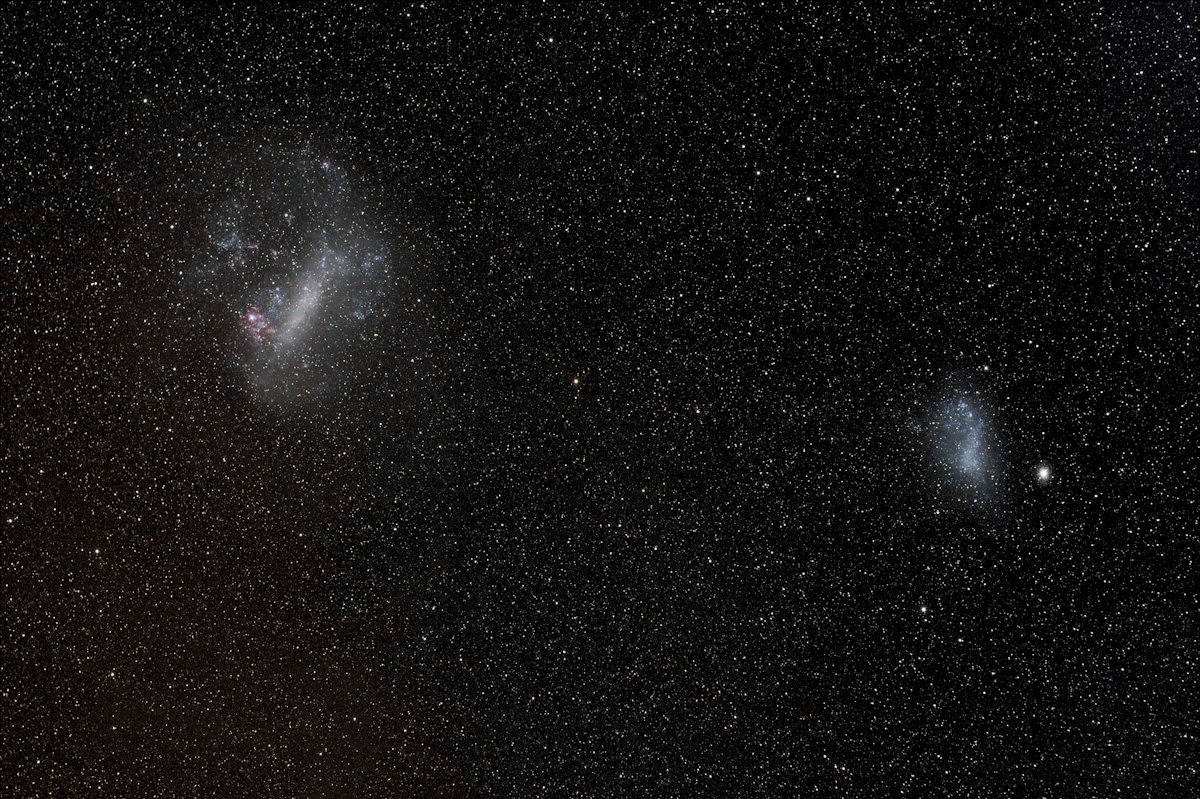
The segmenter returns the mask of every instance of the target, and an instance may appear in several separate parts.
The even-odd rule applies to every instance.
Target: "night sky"
[[[41,3],[0,10],[0,244],[3,428],[0,467],[0,786],[6,796],[317,797],[639,796],[1200,796],[1200,613],[1197,428],[1199,23],[1195,4],[910,5],[900,10],[843,4],[461,7],[457,5],[119,6]]]

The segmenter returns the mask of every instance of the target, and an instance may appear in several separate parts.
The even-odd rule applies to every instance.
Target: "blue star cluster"
[[[1002,455],[1003,451],[984,401],[974,392],[958,389],[933,404],[917,428],[924,431],[923,442],[926,460],[933,466],[930,484],[936,495],[977,505],[990,505],[1007,481]]]

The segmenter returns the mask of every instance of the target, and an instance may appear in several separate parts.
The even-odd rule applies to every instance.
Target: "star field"
[[[0,155],[5,405],[0,526],[0,784],[10,796],[829,796],[1193,796],[1200,792],[1197,409],[1196,8],[1188,4],[801,6],[704,5],[462,8],[450,5],[132,6],[21,4],[0,11]]]

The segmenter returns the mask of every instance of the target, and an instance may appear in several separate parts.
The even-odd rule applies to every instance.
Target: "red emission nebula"
[[[277,329],[273,322],[269,321],[262,311],[257,306],[249,305],[242,317],[242,327],[257,343],[261,344],[277,334]]]

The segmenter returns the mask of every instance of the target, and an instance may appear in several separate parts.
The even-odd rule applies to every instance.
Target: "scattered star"
[[[451,5],[317,3],[298,5],[10,4],[3,12],[4,310],[4,646],[0,664],[5,796],[1197,796],[1194,478],[1196,320],[1195,9],[1191,4],[909,5],[903,8],[741,3],[631,11],[613,4],[502,4],[464,14]]]

